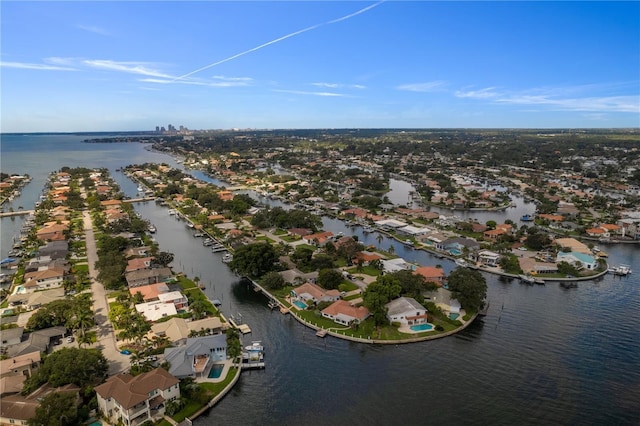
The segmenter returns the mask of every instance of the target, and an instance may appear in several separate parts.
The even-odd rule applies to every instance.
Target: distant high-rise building
[[[165,127],[163,127],[165,126],[161,127],[160,131],[161,133],[165,133],[166,131]]]
[[[155,132],[158,133],[160,132],[160,127],[158,126],[155,127]]]

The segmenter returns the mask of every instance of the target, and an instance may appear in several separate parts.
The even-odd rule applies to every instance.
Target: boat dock
[[[19,211],[0,212],[0,217],[4,217],[17,216],[34,214],[35,210],[17,210]]]
[[[324,329],[320,329],[316,332],[316,336],[323,338],[327,336],[328,330]]]
[[[246,324],[237,324],[233,317],[229,317],[228,319],[229,321],[233,327],[238,329],[242,334],[246,334],[251,333],[251,331],[250,327]]]

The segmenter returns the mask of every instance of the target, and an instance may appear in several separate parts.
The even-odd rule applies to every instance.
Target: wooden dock
[[[321,329],[316,332],[316,336],[323,338],[327,335],[328,331],[329,330],[323,329]]]
[[[36,212],[33,210],[18,210],[16,211],[2,212],[0,213],[0,217],[5,217],[18,216],[34,214]]]

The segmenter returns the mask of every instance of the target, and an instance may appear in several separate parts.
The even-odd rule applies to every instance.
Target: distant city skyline
[[[640,2],[407,2],[390,0],[381,2],[242,1],[162,2],[3,2],[1,16],[1,132],[142,131],[176,122],[188,129],[361,128],[640,128]]]

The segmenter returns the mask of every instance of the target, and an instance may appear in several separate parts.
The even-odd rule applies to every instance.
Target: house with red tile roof
[[[334,234],[329,231],[324,231],[326,232],[321,232],[313,234],[303,236],[302,238],[306,243],[315,245],[319,246],[323,246]]]
[[[435,283],[441,287],[445,280],[445,274],[443,269],[435,267],[428,266],[424,266],[416,269],[414,272],[415,273],[423,276],[427,282]]]
[[[360,323],[366,319],[370,314],[369,310],[365,307],[362,306],[358,307],[352,306],[348,301],[342,300],[338,300],[326,308],[321,312],[323,317],[330,319],[339,324],[348,326],[353,322]]]
[[[99,412],[108,419],[111,424],[117,424],[121,422],[126,425],[141,424],[147,421],[153,422],[160,419],[164,416],[166,404],[171,401],[175,401],[180,397],[179,380],[162,368],[158,368],[149,372],[141,374],[135,377],[129,374],[120,374],[109,377],[105,383],[95,387]]]
[[[291,290],[291,296],[297,300],[307,301],[311,300],[315,303],[326,301],[331,301],[331,302],[339,300],[340,296],[340,292],[336,289],[326,290],[315,284],[309,283],[307,282]]]

